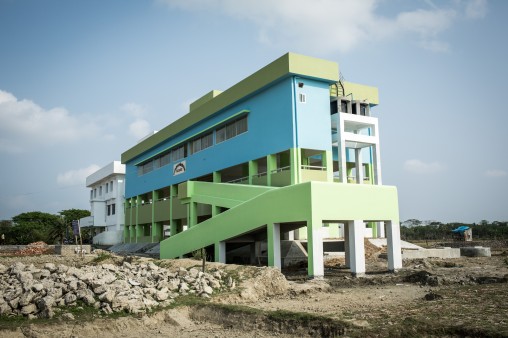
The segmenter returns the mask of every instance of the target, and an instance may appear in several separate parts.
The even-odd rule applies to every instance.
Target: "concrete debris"
[[[191,294],[206,298],[218,291],[229,290],[235,287],[234,280],[224,271],[216,269],[210,272],[202,272],[195,268],[186,269],[182,267],[175,271],[171,271],[153,264],[138,264],[123,262],[122,266],[107,264],[77,268],[46,263],[41,269],[18,262],[8,267],[0,264],[0,315],[22,315],[32,318],[52,318],[55,313],[54,308],[82,304],[94,307],[107,314],[120,311],[135,313],[145,312],[159,306],[168,306],[177,296]]]

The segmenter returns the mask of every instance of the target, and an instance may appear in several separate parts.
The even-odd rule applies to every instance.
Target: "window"
[[[111,214],[111,205],[107,205],[107,215],[110,216]]]
[[[212,146],[213,144],[213,133],[209,133],[196,139],[190,142],[191,146],[191,154],[193,154],[200,151]]]
[[[248,130],[247,119],[247,115],[241,118],[227,124],[220,128],[216,130],[216,142],[219,143],[239,135],[247,131]]]
[[[94,192],[94,198],[98,197],[97,196],[97,190],[95,187]]]
[[[172,150],[171,153],[171,157],[172,161],[177,161],[186,157],[186,146],[184,145],[182,146],[181,146]]]
[[[90,199],[93,199],[93,190],[91,190],[90,193]]]
[[[110,192],[113,192],[113,181],[111,181],[110,184]]]
[[[109,191],[109,183],[106,183],[106,185],[105,192],[108,193]]]
[[[170,154],[169,152],[166,154],[162,155],[162,157],[160,159],[160,165],[161,167],[166,165],[169,164],[170,160]]]
[[[153,164],[154,164],[152,160],[148,162],[147,161],[144,165],[143,163],[143,174],[149,173],[149,172],[153,171]]]
[[[99,188],[99,196],[102,196],[102,184]]]
[[[112,204],[111,207],[112,211],[112,215],[115,215],[116,204]]]
[[[346,113],[348,112],[348,105],[347,101],[341,101],[341,112]]]
[[[365,104],[360,104],[360,115],[361,115],[365,116],[368,115],[368,106]]]
[[[306,94],[302,93],[299,93],[299,101],[302,103],[306,103]]]

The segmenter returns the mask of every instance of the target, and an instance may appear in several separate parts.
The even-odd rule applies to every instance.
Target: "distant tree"
[[[6,242],[9,244],[27,244],[39,241],[47,241],[49,229],[55,225],[59,220],[58,216],[52,214],[36,211],[30,212],[22,213],[12,218],[13,225],[8,236],[6,234]]]

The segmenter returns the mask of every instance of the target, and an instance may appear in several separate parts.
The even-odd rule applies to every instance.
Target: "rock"
[[[45,263],[43,268],[47,270],[52,273],[53,271],[54,273],[57,269],[58,268],[54,265],[56,264],[51,263]]]
[[[75,320],[75,316],[74,318],[73,314],[69,313],[65,313],[63,314],[62,314],[61,318],[65,320]]]
[[[20,314],[26,315],[35,313],[37,310],[37,308],[35,304],[29,304],[27,305],[22,307],[20,312],[22,313]]]
[[[50,319],[48,318],[53,318],[55,314],[54,310],[51,308],[47,308],[43,310],[38,314],[39,319],[40,318],[45,318]]]
[[[75,303],[77,301],[77,297],[74,293],[70,292],[71,293],[68,293],[64,296],[65,304],[68,305]]]
[[[26,284],[33,281],[33,277],[31,273],[26,271],[22,271],[17,273],[17,278],[21,283]]]
[[[115,296],[115,292],[113,290],[109,290],[99,296],[99,300],[109,302],[107,303],[111,303],[113,300]]]
[[[155,299],[158,301],[163,301],[168,299],[169,297],[169,295],[167,291],[161,291],[163,290],[159,291],[155,294]]]
[[[131,279],[127,280],[130,282],[128,283],[134,286],[138,286],[142,284],[141,283],[135,280]]]
[[[44,287],[43,284],[39,283],[32,285],[32,289],[34,292],[38,292],[42,290],[43,290]]]
[[[205,285],[203,287],[203,292],[204,292],[209,295],[211,295],[213,293],[213,289],[209,286]]]
[[[19,302],[19,306],[24,307],[30,304],[36,295],[35,293],[30,290],[30,291],[23,294],[22,295],[20,298]]]
[[[114,272],[118,270],[117,266],[116,266],[112,264],[102,264],[102,268],[105,270],[111,271]]]
[[[37,306],[39,310],[43,310],[48,309],[54,306],[55,304],[55,300],[54,298],[50,296],[47,296],[40,299],[36,302],[36,306]]]
[[[12,313],[12,309],[8,303],[3,303],[1,304],[0,305],[0,315],[8,315]]]
[[[180,280],[178,279],[170,279],[168,285],[169,290],[174,291],[179,289],[180,284]]]
[[[3,274],[7,272],[8,270],[8,269],[5,265],[1,264],[0,265],[0,274]]]

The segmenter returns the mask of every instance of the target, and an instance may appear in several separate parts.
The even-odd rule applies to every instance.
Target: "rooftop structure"
[[[353,274],[365,273],[364,240],[366,225],[373,236],[388,236],[388,269],[393,270],[401,267],[398,203],[396,187],[382,185],[378,121],[370,112],[379,103],[377,88],[347,82],[340,78],[338,63],[296,54],[288,53],[223,92],[214,90],[192,103],[188,114],[140,142],[122,154],[122,163],[126,163],[126,195],[125,242],[160,242],[160,258],[175,258],[205,247],[215,261],[225,262],[229,253],[241,247],[249,247],[253,258],[260,255],[258,243],[266,243],[268,266],[281,266],[281,238],[306,242],[309,276],[323,276],[323,238],[331,235],[340,227],[345,238],[346,260]]]

